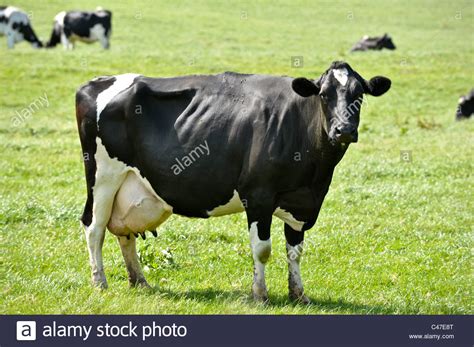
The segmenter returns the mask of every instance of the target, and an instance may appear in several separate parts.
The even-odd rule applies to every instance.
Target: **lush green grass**
[[[473,261],[473,121],[454,123],[454,114],[458,97],[473,86],[473,6],[471,1],[391,1],[372,3],[357,1],[309,3],[295,1],[277,4],[272,1],[229,3],[196,1],[149,2],[100,1],[103,7],[112,9],[114,25],[111,51],[103,51],[99,45],[78,44],[76,51],[33,50],[26,42],[7,52],[4,37],[0,42],[0,108],[1,184],[0,193],[1,283],[0,312],[5,313],[456,313],[472,313]],[[175,216],[159,229],[159,237],[137,242],[153,292],[128,289],[125,269],[117,242],[109,233],[103,250],[109,289],[103,292],[91,288],[86,244],[78,221],[85,199],[85,184],[74,114],[74,89],[96,75],[136,72],[151,76],[165,76],[233,71],[316,77],[334,60],[345,59],[366,78],[379,74],[392,78],[392,91],[380,98],[370,98],[362,113],[359,143],[352,146],[339,166],[316,226],[308,233],[302,271],[307,293],[314,303],[306,308],[287,302],[287,276],[282,223],[275,220],[273,231],[273,253],[267,273],[271,305],[255,305],[250,299],[252,268],[244,214],[208,220],[193,220]],[[34,27],[41,39],[49,36],[54,15],[62,9],[94,9],[97,1],[77,1],[65,8],[64,1],[29,1],[14,2],[32,14]],[[397,50],[356,54],[347,53],[352,44],[364,34],[392,33]],[[11,126],[13,116],[46,92],[50,105],[40,109],[18,127]],[[291,68],[291,56],[304,56],[304,68]],[[412,162],[400,162],[400,150],[412,151]]]

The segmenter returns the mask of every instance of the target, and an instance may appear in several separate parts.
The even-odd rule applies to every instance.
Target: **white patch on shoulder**
[[[11,26],[15,23],[21,23],[26,25],[30,22],[27,14],[18,8],[17,8],[13,6],[9,6],[4,10],[4,14],[8,20],[8,25]],[[18,31],[18,28],[13,30]]]
[[[274,212],[273,215],[277,217],[287,224],[292,228],[297,231],[301,231],[305,223],[306,222],[299,221],[295,219],[293,215],[289,212],[279,207],[277,207]]]
[[[8,6],[2,11],[7,18],[14,12],[19,11],[19,9],[13,6]]]
[[[60,12],[54,17],[55,22],[61,25],[62,26],[64,26],[64,18],[66,14],[66,12],[64,11]]]
[[[223,205],[216,207],[210,211],[206,211],[209,216],[221,216],[226,215],[243,212],[245,209],[240,199],[239,193],[235,190],[234,189],[234,193],[230,201]]]
[[[12,18],[12,14],[13,16],[14,14],[16,21],[23,22],[24,22],[26,18],[26,23],[28,22],[28,18],[26,14],[23,11],[16,7],[12,6],[8,6],[4,11],[4,15],[8,18]]]
[[[99,123],[100,115],[109,102],[118,94],[122,91],[128,88],[133,82],[136,77],[140,75],[137,74],[129,73],[127,74],[118,75],[114,76],[116,79],[114,83],[108,88],[100,93],[97,97],[96,104],[97,102],[97,124]]]
[[[347,84],[348,78],[348,71],[346,68],[342,68],[340,69],[334,69],[332,70],[334,77],[338,80],[340,84],[344,86]]]

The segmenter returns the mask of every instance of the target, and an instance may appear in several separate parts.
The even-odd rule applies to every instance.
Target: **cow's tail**
[[[96,162],[95,161],[96,144],[95,140],[97,135],[97,126],[95,112],[96,108],[93,90],[89,83],[79,89],[76,93],[76,117],[79,135],[82,149],[82,153],[85,169],[85,173],[87,188],[87,199],[81,219],[84,226],[89,226],[92,221],[92,211],[93,199],[92,190],[95,183]]]
[[[60,43],[61,37],[61,26],[58,24],[60,23],[55,22],[50,39],[47,43],[46,46],[47,48],[51,48],[56,46],[56,45]]]

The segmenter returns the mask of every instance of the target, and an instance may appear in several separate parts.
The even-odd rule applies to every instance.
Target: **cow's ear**
[[[365,92],[373,96],[380,96],[387,92],[390,89],[391,85],[391,80],[385,77],[381,76],[376,76],[367,81],[366,80]]]
[[[318,83],[313,82],[305,78],[295,78],[292,82],[292,89],[299,95],[303,97],[308,97],[312,95],[318,95],[320,90]]]

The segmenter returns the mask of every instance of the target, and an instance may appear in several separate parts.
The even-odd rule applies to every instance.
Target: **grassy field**
[[[1,160],[0,213],[0,313],[40,314],[55,313],[140,313],[155,314],[172,313],[367,314],[473,314],[473,232],[474,122],[453,122],[458,97],[474,86],[473,1],[417,1],[405,0],[370,3],[362,1],[254,2],[162,1],[125,2],[101,0],[100,5],[113,11],[113,34],[110,51],[103,51],[99,45],[78,44],[75,51],[34,50],[25,42],[8,52],[4,36],[0,42],[0,136]],[[252,264],[244,214],[206,220],[195,220],[174,216],[159,229],[159,237],[137,242],[151,291],[128,289],[125,267],[116,239],[108,233],[104,248],[105,269],[110,288],[104,292],[91,288],[86,243],[78,221],[85,199],[85,183],[75,119],[74,94],[77,87],[94,76],[133,72],[151,76],[215,73],[226,71],[317,77],[335,60],[346,60],[366,78],[381,74],[391,78],[394,86],[386,96],[369,99],[362,111],[359,144],[352,145],[337,170],[316,226],[307,233],[302,269],[306,292],[313,302],[309,307],[292,304],[287,300],[287,269],[282,222],[275,220],[272,234],[273,254],[266,272],[271,305],[255,305],[250,298]],[[43,40],[49,38],[54,15],[64,9],[95,9],[97,1],[60,1],[29,1],[13,2],[30,13],[35,31]],[[349,54],[350,46],[364,34],[375,35],[390,32],[398,50]],[[49,100],[29,117],[20,121],[15,116],[41,97]],[[292,57],[303,57],[304,67],[291,67]],[[411,160],[403,162],[400,151],[410,151]]]

